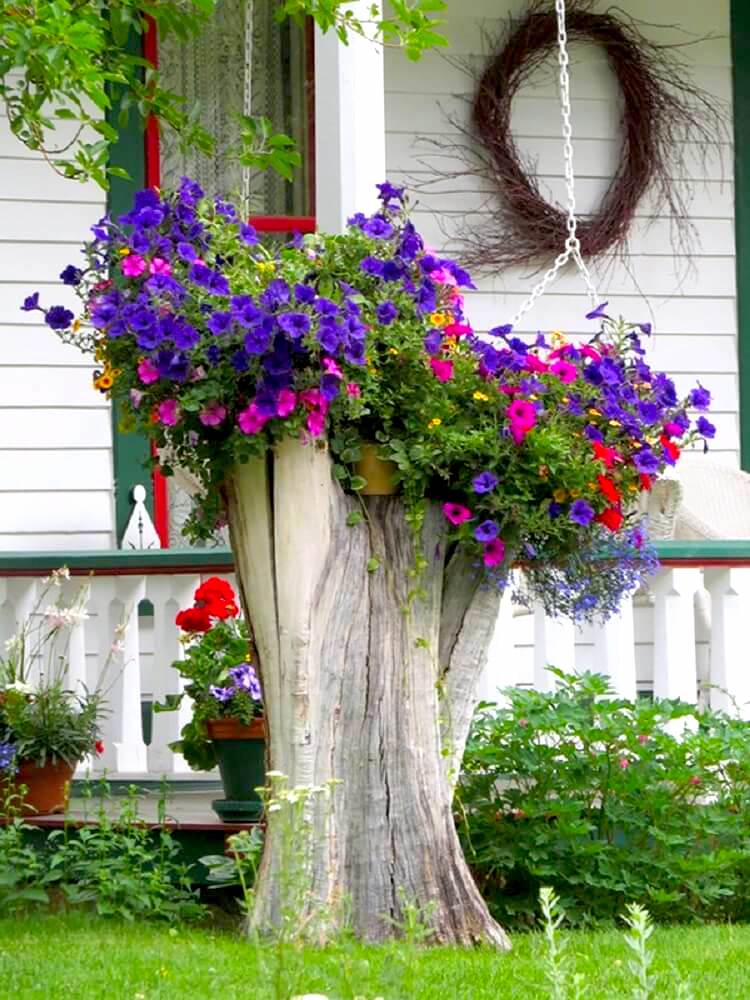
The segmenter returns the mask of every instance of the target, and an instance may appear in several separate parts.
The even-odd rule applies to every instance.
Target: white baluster
[[[502,701],[499,690],[515,683],[514,672],[515,646],[513,632],[513,607],[511,602],[510,589],[508,587],[501,600],[496,625],[488,652],[487,662],[480,678],[477,690],[477,699],[496,702]]]
[[[99,653],[99,670],[103,670],[115,638],[115,627],[123,625],[122,643],[123,651],[117,662],[112,662],[105,683],[108,690],[109,714],[105,721],[105,751],[97,764],[120,773],[147,774],[147,755],[142,733],[138,604],[145,595],[145,578],[134,575],[110,578],[100,578],[92,600],[99,611],[97,625]]]
[[[614,691],[621,697],[634,700],[636,696],[635,638],[633,608],[633,594],[624,597],[618,614],[614,615],[603,624],[595,627],[593,631],[596,672],[609,676]]]
[[[28,659],[37,648],[42,634],[39,632],[40,618],[30,622],[31,616],[39,600],[40,592],[40,585],[38,579],[22,577],[8,580],[7,585],[7,599],[11,609],[11,637],[16,635],[24,628],[31,627],[31,641],[27,643],[25,655]],[[27,682],[37,683],[40,675],[41,661],[38,655],[33,663],[27,659],[25,666],[26,674],[25,678]]]
[[[750,594],[750,568],[733,567],[724,569],[705,569],[704,574],[705,584],[711,598],[710,689],[710,703],[712,708],[735,713],[735,705],[743,718],[750,718],[750,670],[748,666],[748,643],[747,639],[748,601]]]
[[[534,610],[534,688],[539,691],[550,692],[556,690],[557,680],[547,667],[556,667],[570,674],[575,670],[575,628],[572,621],[566,618],[554,618],[547,616],[542,606],[536,606]]]
[[[697,669],[695,635],[695,595],[701,585],[700,572],[697,568],[663,568],[649,585],[654,597],[654,697],[668,699],[678,698],[691,703],[697,702]]]
[[[168,694],[179,694],[183,688],[183,682],[172,663],[183,658],[185,649],[179,639],[179,630],[174,620],[178,611],[192,605],[194,592],[200,581],[197,577],[190,575],[148,577],[146,593],[154,608],[154,649],[152,671],[152,693],[154,701],[164,701]],[[152,719],[152,736],[148,751],[148,771],[153,775],[189,772],[189,768],[182,755],[173,753],[168,744],[178,739],[182,728],[190,719],[191,709],[188,699],[184,699],[179,711],[154,713]]]

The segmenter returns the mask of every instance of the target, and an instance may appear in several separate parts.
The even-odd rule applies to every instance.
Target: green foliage
[[[12,742],[19,760],[30,760],[42,765],[49,761],[55,762],[61,759],[72,765],[76,764],[88,753],[93,751],[99,733],[99,720],[103,710],[101,694],[78,695],[65,689],[59,684],[51,684],[41,688],[32,696],[16,690],[6,690],[0,709],[0,740]]]
[[[152,830],[139,816],[136,788],[131,787],[115,819],[111,819],[105,804],[110,788],[103,782],[102,796],[94,825],[72,830],[68,827],[51,833],[49,839],[49,871],[58,883],[70,905],[92,905],[100,916],[114,916],[131,921],[137,919],[191,920],[202,916],[204,911],[190,885],[189,868],[180,859],[180,848],[165,825],[165,797],[163,793],[160,805],[161,826]]]
[[[106,188],[109,175],[128,176],[117,164],[110,163],[110,152],[118,131],[104,116],[114,105],[119,108],[119,127],[134,113],[144,122],[152,115],[179,134],[182,143],[212,156],[216,139],[197,122],[196,109],[188,106],[180,95],[161,86],[159,74],[128,42],[145,34],[149,17],[155,22],[160,38],[173,34],[183,40],[199,34],[213,13],[217,0],[119,0],[115,5],[105,0],[20,0],[0,6],[0,100],[4,104],[13,134],[29,149],[42,151],[49,164],[64,177],[80,181],[91,179]],[[278,5],[278,19],[312,17],[324,31],[334,30],[344,42],[352,32],[403,48],[410,59],[418,59],[424,49],[446,44],[432,15],[447,8],[441,0],[396,0],[388,17],[364,23],[354,17],[346,0],[292,0]],[[240,116],[242,126],[240,148],[234,152],[243,164],[259,169],[272,169],[288,180],[301,160],[288,136],[274,133],[267,119]],[[70,125],[70,135],[61,141],[54,131],[61,123]]]
[[[30,828],[20,816],[22,796],[8,780],[0,781],[0,815],[5,821],[0,827],[0,915],[18,912],[33,904],[47,903],[49,899],[47,888],[49,878],[43,857],[29,842]]]
[[[628,701],[612,697],[606,678],[594,675],[574,677],[555,671],[560,686],[554,694],[509,688],[507,709],[486,705],[478,714],[467,748],[460,788],[460,830],[468,859],[496,917],[511,927],[532,925],[540,886],[553,885],[573,923],[615,918],[631,900],[646,907],[660,920],[750,919],[750,811],[750,724],[675,701]]]

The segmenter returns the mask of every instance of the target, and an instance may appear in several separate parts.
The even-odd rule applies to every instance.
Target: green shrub
[[[508,926],[532,926],[540,887],[553,886],[570,920],[577,923],[614,918],[631,901],[646,906],[659,921],[750,920],[750,724],[675,701],[627,701],[614,697],[604,676],[570,676],[554,670],[560,686],[553,694],[513,688],[505,692],[508,707],[481,705],[467,748],[457,803],[459,827],[468,860],[495,915]]]

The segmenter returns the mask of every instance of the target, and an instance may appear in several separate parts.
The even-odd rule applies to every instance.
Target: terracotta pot
[[[249,725],[242,724],[239,720],[232,718],[209,720],[207,724],[208,735],[211,740],[238,740],[265,739],[265,726],[263,718],[254,718]]]
[[[54,763],[49,761],[43,765],[28,760],[21,762],[15,777],[16,786],[25,785],[28,790],[24,797],[23,812],[27,815],[41,815],[64,812],[67,806],[70,782],[74,771],[73,766],[61,760]]]
[[[395,495],[399,489],[398,485],[394,483],[394,476],[397,471],[396,463],[378,458],[379,445],[372,443],[362,444],[362,458],[355,465],[355,473],[367,480],[367,485],[359,492],[363,495],[382,496]]]

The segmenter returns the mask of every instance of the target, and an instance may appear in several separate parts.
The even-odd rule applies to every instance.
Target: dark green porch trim
[[[735,153],[735,227],[739,381],[740,409],[739,415],[741,468],[750,471],[750,3],[746,0],[731,0],[731,33],[733,76],[733,110]]]
[[[147,465],[150,455],[149,441],[142,434],[120,432],[118,406],[113,404],[112,413],[113,460],[114,470],[116,545],[120,542],[132,510],[131,492],[134,485],[141,484],[146,488],[146,505],[149,513],[153,518],[153,492],[151,475]],[[132,109],[125,126],[119,124],[119,101],[115,101],[106,118],[118,132],[118,139],[112,149],[112,163],[128,171],[131,179],[111,178],[107,199],[107,212],[114,218],[130,209],[135,192],[145,187],[145,157],[143,124],[139,115]],[[134,33],[128,45],[132,52],[141,54],[141,36]]]
[[[228,573],[233,571],[234,565],[231,550],[227,548],[203,549],[121,550],[66,552],[61,551],[28,553],[12,552],[0,552],[0,575],[36,575],[49,572],[64,565],[77,574],[100,572],[107,574],[154,574],[200,572]],[[665,564],[678,563],[740,565],[750,564],[750,540],[658,541],[656,547],[659,557]]]

